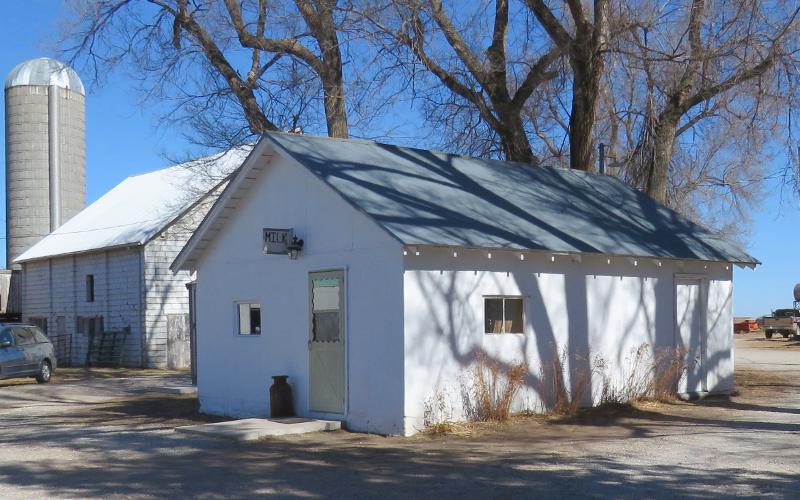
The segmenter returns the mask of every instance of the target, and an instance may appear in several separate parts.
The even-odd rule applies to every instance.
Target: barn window
[[[237,303],[238,319],[238,333],[241,335],[259,335],[261,332],[261,309],[260,304],[252,303]]]
[[[86,302],[94,302],[95,298],[94,287],[94,275],[90,274],[86,276]]]
[[[523,333],[523,297],[485,297],[484,302],[485,334],[512,333]]]

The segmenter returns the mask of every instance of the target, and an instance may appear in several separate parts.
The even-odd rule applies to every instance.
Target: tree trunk
[[[605,28],[603,16],[598,16],[599,26],[590,25],[578,33],[571,49],[570,61],[573,72],[572,103],[570,118],[570,168],[578,170],[590,170],[592,165],[593,143],[593,133],[596,120],[600,81],[604,70],[603,37],[602,32]]]
[[[670,163],[673,154],[675,137],[680,117],[680,113],[669,112],[661,114],[655,127],[653,142],[653,154],[647,180],[646,193],[660,203],[665,204],[667,200],[667,193]]]
[[[324,68],[322,76],[324,96],[324,104],[328,134],[329,137],[342,138],[347,138],[349,135],[348,122],[345,101],[345,95],[341,65],[339,62],[330,63],[326,59],[323,63]],[[338,48],[335,50],[336,58],[340,60]]]
[[[317,70],[323,87],[323,97],[327,128],[329,137],[345,138],[349,136],[341,53],[334,15],[336,0],[328,0],[320,2],[311,2],[307,0],[294,0],[297,6],[305,20],[320,49],[320,54],[318,58]]]
[[[515,110],[508,109],[504,112],[500,122],[504,125],[503,130],[499,130],[506,160],[516,162],[529,163],[537,166],[540,160],[534,156],[533,152],[522,122],[519,109]]]
[[[585,170],[591,169],[591,162],[593,146],[593,132],[596,119],[597,95],[597,88],[596,79],[593,70],[583,65],[580,58],[573,64],[574,72],[573,80],[572,105],[569,124],[570,140],[570,169]]]

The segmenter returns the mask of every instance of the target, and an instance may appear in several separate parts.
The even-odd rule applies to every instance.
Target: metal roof
[[[262,142],[288,155],[316,175],[354,207],[369,217],[401,243],[408,246],[419,245],[580,253],[729,262],[752,265],[760,262],[733,244],[613,177],[571,170],[473,158],[370,142],[271,132],[264,135]],[[183,254],[174,265],[185,265],[197,259]],[[252,155],[241,169],[251,169],[259,160]],[[254,176],[245,171],[236,174],[248,179]],[[191,240],[185,251],[195,248]],[[202,239],[196,232],[192,239]]]
[[[38,85],[45,86],[54,85],[72,90],[85,96],[84,86],[76,72],[69,66],[56,60],[44,57],[24,61],[14,67],[5,80],[5,88],[29,85]]]
[[[151,172],[129,177],[71,219],[27,250],[14,261],[16,263],[113,248],[144,245],[172,224],[213,190],[211,178],[221,178],[238,168],[253,147],[249,146]]]

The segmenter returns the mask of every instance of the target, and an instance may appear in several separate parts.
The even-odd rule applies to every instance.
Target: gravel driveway
[[[741,393],[730,400],[710,399],[698,404],[653,405],[631,410],[587,414],[577,419],[554,421],[526,417],[501,426],[485,426],[468,436],[390,438],[338,432],[250,443],[235,443],[174,433],[173,427],[212,419],[196,413],[196,401],[188,397],[148,393],[149,387],[185,383],[185,376],[177,374],[96,378],[75,376],[73,381],[45,385],[0,385],[0,497],[117,497],[150,498],[278,496],[288,498],[399,498],[442,497],[476,498],[547,497],[634,498],[793,497],[800,491],[800,387],[795,370],[766,371],[759,353],[757,360],[737,373]],[[800,357],[800,349],[786,349],[788,360],[781,355],[782,365],[795,363]],[[770,348],[744,344],[737,339],[737,354]]]

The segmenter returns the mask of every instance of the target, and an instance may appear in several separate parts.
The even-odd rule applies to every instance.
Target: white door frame
[[[349,410],[349,346],[348,323],[349,308],[348,291],[349,285],[347,276],[348,272],[347,266],[340,266],[307,270],[306,276],[307,282],[308,298],[307,302],[308,310],[307,318],[308,324],[307,340],[308,344],[307,356],[308,364],[307,376],[308,384],[306,395],[309,412],[313,414],[341,420],[345,419]],[[313,275],[325,273],[341,273],[341,309],[342,341],[344,345],[344,400],[342,413],[334,413],[312,410],[311,387],[312,382],[311,371],[311,346],[313,334]]]
[[[699,284],[699,295],[698,300],[702,303],[708,304],[709,277],[705,274],[693,273],[675,273],[673,283],[673,346],[683,345],[683,340],[679,329],[678,316],[677,289],[680,284]],[[708,326],[707,317],[708,314],[707,307],[701,308],[699,321],[700,339],[701,386],[699,392],[707,392],[707,375],[708,377],[707,356]],[[690,391],[688,394],[696,393],[698,391]]]

